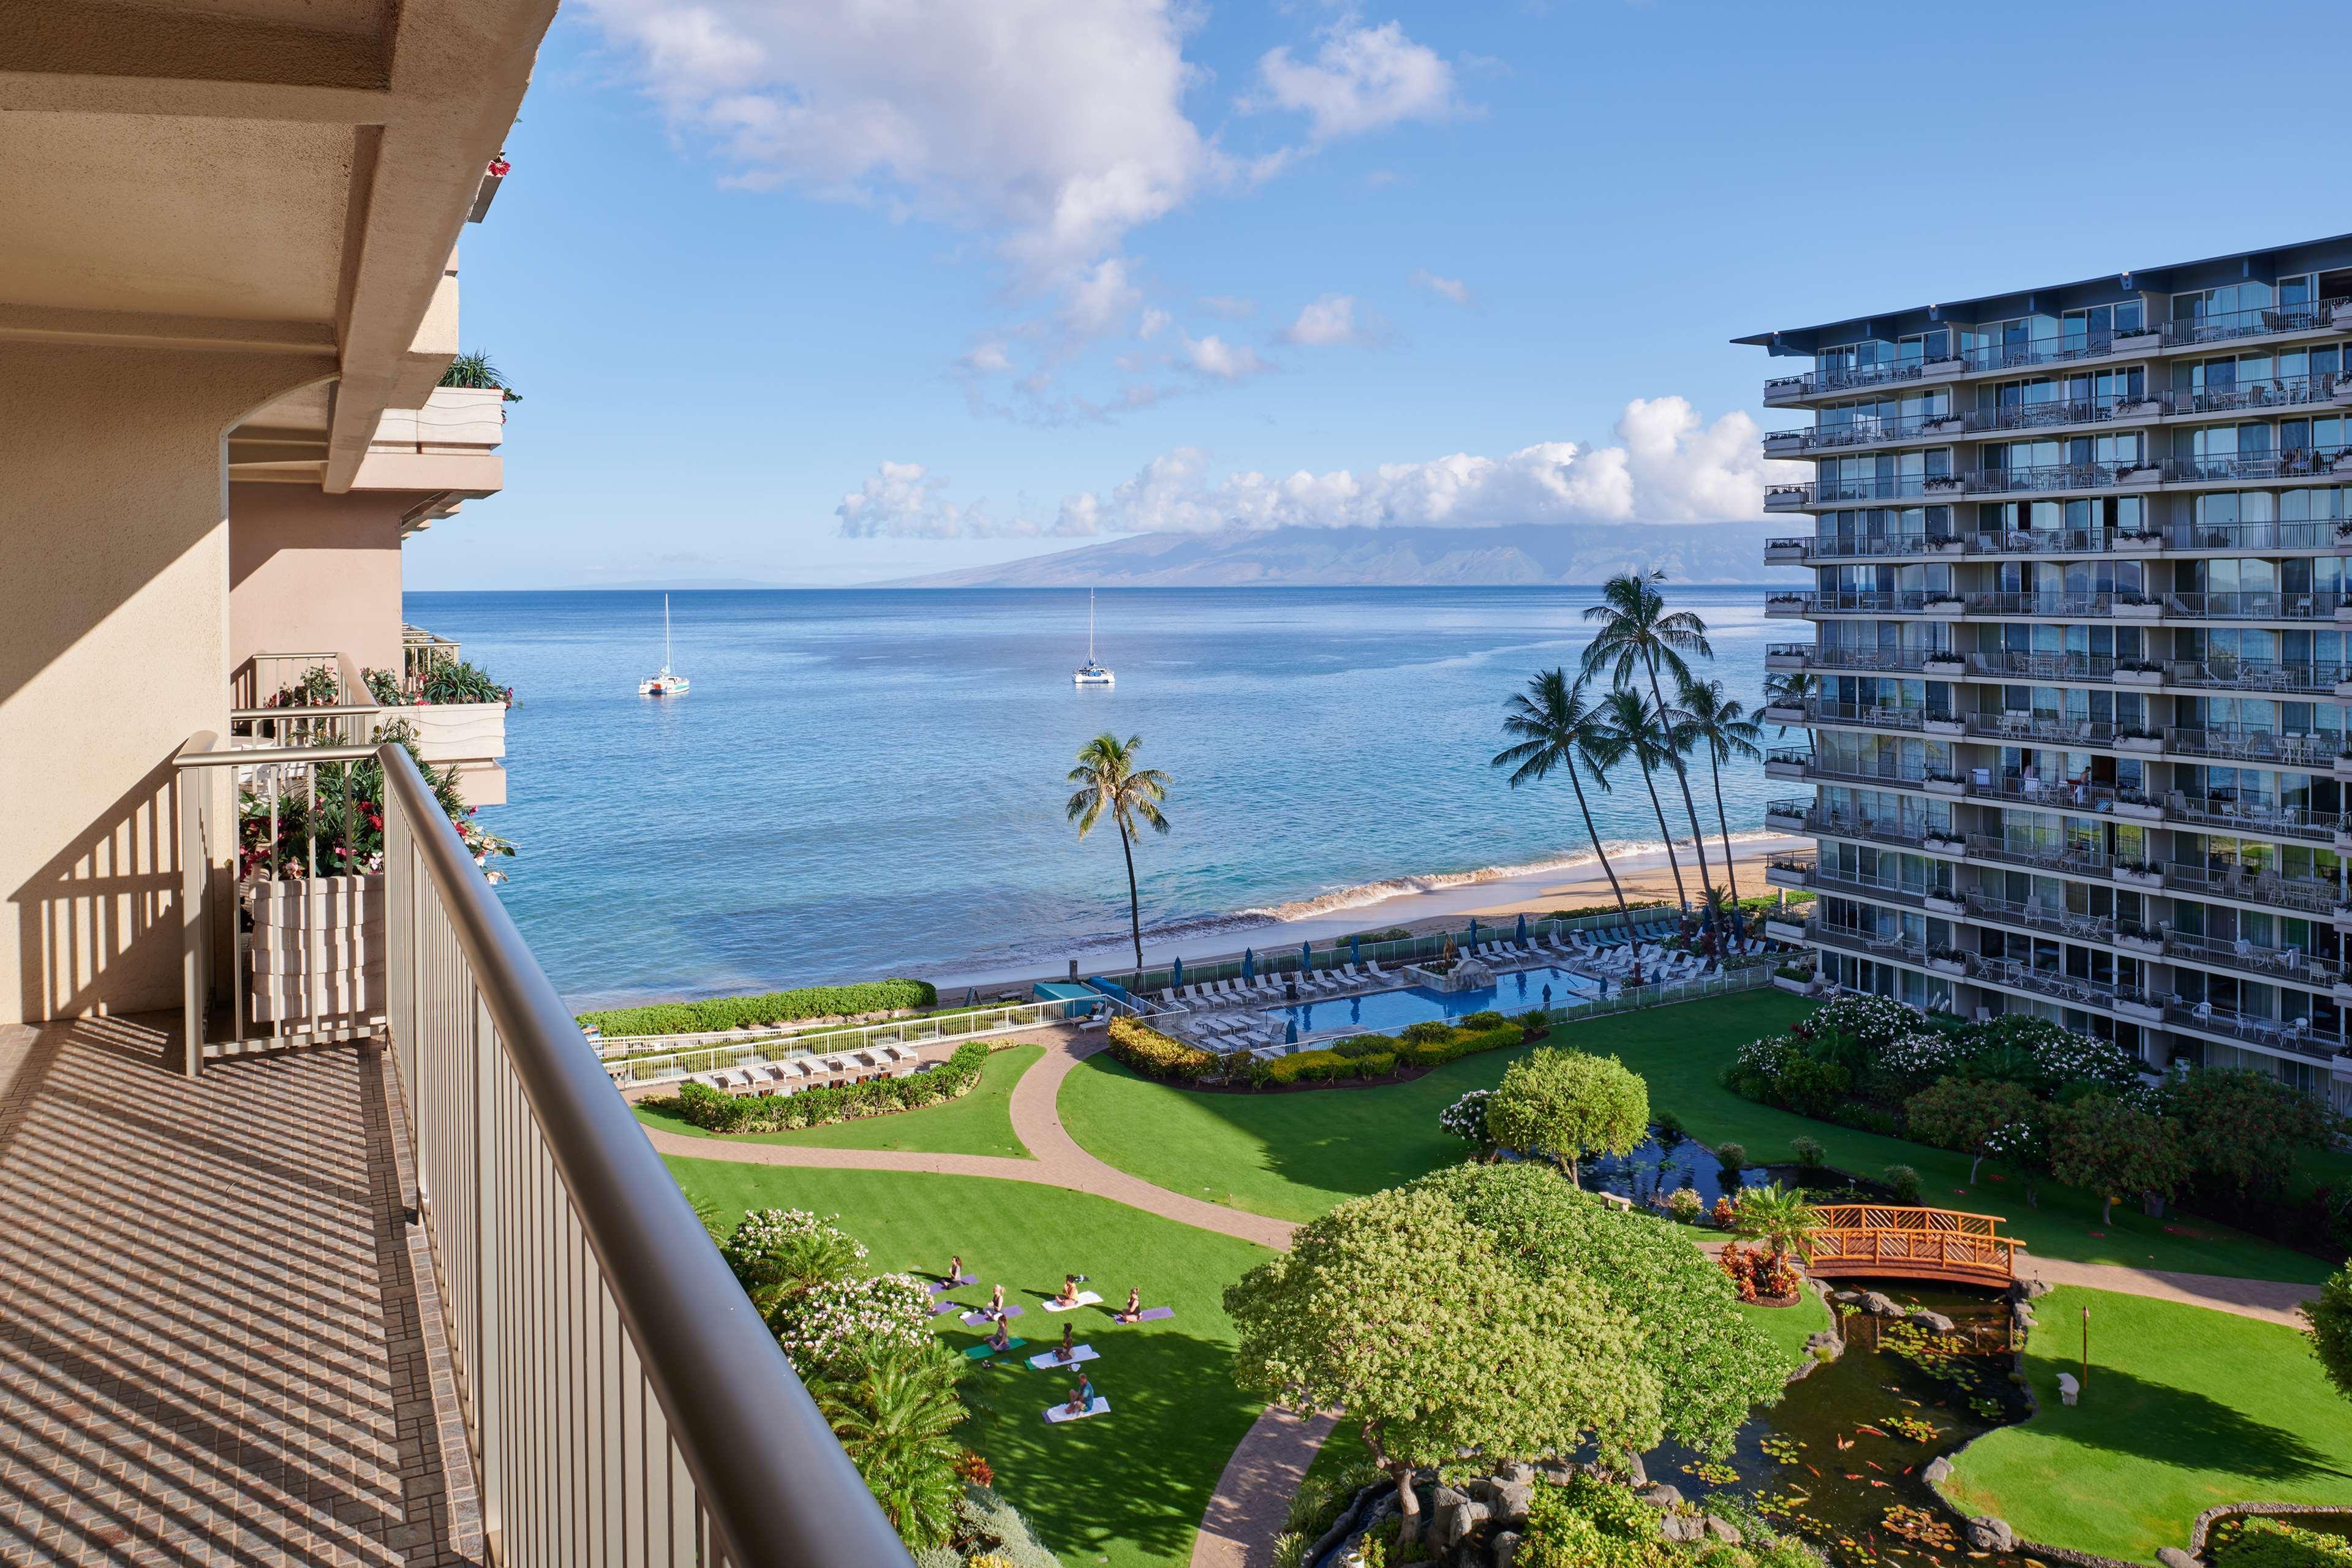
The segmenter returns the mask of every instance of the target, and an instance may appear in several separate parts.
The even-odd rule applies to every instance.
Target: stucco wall
[[[360,492],[329,495],[311,484],[241,483],[229,486],[229,599],[228,664],[234,672],[256,653],[337,651],[348,654],[357,666],[399,671],[402,663],[400,519],[420,498],[408,492]]]
[[[0,1022],[176,1005],[181,950],[173,756],[195,731],[226,728],[229,580],[224,432],[253,407],[323,373],[319,359],[0,342],[0,612],[7,620],[0,634]]]

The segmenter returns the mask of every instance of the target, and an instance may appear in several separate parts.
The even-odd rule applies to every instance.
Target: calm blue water
[[[1490,766],[1504,700],[1538,668],[1576,661],[1591,590],[1108,590],[1099,595],[1099,653],[1118,676],[1115,689],[1074,689],[1068,675],[1085,655],[1085,592],[701,592],[673,595],[677,667],[694,689],[676,702],[639,699],[635,682],[660,664],[661,596],[645,593],[409,595],[407,619],[449,637],[519,694],[509,725],[509,805],[484,816],[520,849],[502,894],[557,984],[572,1005],[915,973],[940,977],[1061,968],[1063,955],[1125,936],[1127,892],[1118,844],[1107,826],[1081,844],[1064,819],[1065,776],[1081,742],[1104,729],[1143,737],[1142,759],[1171,775],[1170,834],[1137,847],[1147,940],[1244,926],[1245,910],[1286,914],[1368,900],[1376,883],[1577,858],[1585,835],[1564,782],[1513,792]],[[1761,588],[1672,589],[1715,627],[1716,677],[1753,706],[1763,684]],[[1628,775],[1595,805],[1604,838],[1654,844],[1659,833],[1639,776]],[[1759,828],[1768,784],[1752,763],[1727,771],[1724,792],[1734,832]]]
[[[1454,1019],[1489,1009],[1513,1015],[1543,1005],[1547,987],[1555,1005],[1598,991],[1595,981],[1558,967],[1540,967],[1500,976],[1496,986],[1447,993],[1419,985],[1265,1009],[1262,1015],[1277,1028],[1294,1023],[1302,1036],[1317,1030],[1348,1029],[1391,1033],[1416,1022]]]

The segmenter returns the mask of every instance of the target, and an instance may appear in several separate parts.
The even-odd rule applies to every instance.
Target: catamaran
[[[1111,686],[1116,682],[1113,672],[1097,662],[1094,646],[1095,616],[1095,591],[1089,590],[1088,654],[1086,664],[1074,672],[1073,680],[1076,686]]]
[[[671,634],[668,596],[664,595],[665,642],[665,661],[659,672],[643,680],[639,688],[640,696],[664,697],[686,694],[689,688],[689,679],[673,672],[671,665]]]

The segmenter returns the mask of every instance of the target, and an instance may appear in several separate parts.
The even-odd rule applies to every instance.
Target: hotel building
[[[2257,1068],[2352,1110],[2348,888],[2352,602],[2344,571],[2352,544],[2352,236],[1880,313],[1736,340],[1811,365],[1766,383],[1767,405],[1811,414],[1808,425],[1766,436],[1766,455],[1804,465],[1811,479],[1770,489],[1766,509],[1810,522],[1768,545],[1768,562],[1809,567],[1813,585],[1769,595],[1767,614],[1806,634],[1767,648],[1782,689],[1764,718],[1811,739],[1769,752],[1767,773],[1792,786],[1767,810],[1770,826],[1815,838],[1816,852],[1775,863],[1771,881],[1818,894],[1809,919],[1780,927],[1816,950],[1822,974],[1841,986],[1975,1017],[2022,1009],[2126,1044],[2158,1070],[2180,1061]]]

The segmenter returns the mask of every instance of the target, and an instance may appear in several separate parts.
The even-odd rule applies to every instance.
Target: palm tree
[[[809,1385],[816,1405],[902,1540],[916,1552],[944,1544],[953,1531],[962,1485],[953,1468],[961,1450],[950,1435],[967,1414],[955,1391],[962,1363],[938,1342],[927,1336],[921,1345],[878,1340],[856,1363]]]
[[[1637,764],[1655,813],[1677,890],[1678,904],[1686,909],[1688,901],[1673,841],[1654,784],[1655,772],[1671,743],[1670,730],[1648,700],[1635,689],[1620,686],[1606,692],[1599,708],[1598,756],[1605,768],[1631,757]]]
[[[1620,574],[1603,585],[1601,603],[1585,609],[1583,617],[1600,627],[1583,654],[1582,673],[1589,677],[1606,666],[1613,666],[1613,679],[1623,686],[1638,672],[1646,676],[1655,708],[1664,715],[1671,710],[1664,697],[1662,671],[1681,682],[1691,679],[1685,654],[1713,658],[1703,619],[1689,612],[1669,612],[1655,584],[1664,579],[1664,572]],[[1669,746],[1665,754],[1677,779],[1693,832],[1702,887],[1711,883],[1699,822],[1681,753]],[[1702,917],[1712,921],[1711,908]]]
[[[1696,742],[1704,748],[1709,762],[1732,909],[1739,908],[1735,860],[1728,839],[1727,820],[1721,790],[1720,767],[1733,758],[1753,760],[1760,757],[1760,727],[1738,700],[1730,697],[1719,681],[1682,680],[1676,702]]]
[[[1775,1183],[1742,1190],[1734,1211],[1734,1229],[1738,1236],[1761,1241],[1776,1258],[1793,1255],[1809,1262],[1826,1224],[1820,1211],[1811,1205],[1801,1189],[1785,1189]]]
[[[1570,683],[1560,668],[1533,676],[1525,692],[1514,696],[1507,705],[1502,729],[1518,742],[1494,756],[1490,766],[1513,768],[1507,783],[1514,788],[1546,778],[1556,770],[1564,772],[1574,789],[1590,842],[1609,881],[1623,921],[1628,942],[1634,941],[1629,906],[1593,823],[1583,783],[1586,775],[1603,792],[1611,789],[1603,770],[1612,743],[1600,710],[1587,702],[1582,681]]]
[[[1767,676],[1763,695],[1765,706],[1803,706],[1809,699],[1819,697],[1822,690],[1820,678],[1809,672],[1793,671]],[[1782,723],[1777,726],[1777,734],[1785,737],[1790,727]]]
[[[1139,899],[1131,849],[1139,821],[1164,835],[1170,827],[1160,808],[1167,795],[1167,775],[1156,770],[1136,770],[1134,758],[1142,742],[1139,736],[1130,736],[1123,744],[1112,732],[1104,732],[1087,742],[1077,752],[1077,763],[1065,782],[1080,786],[1066,804],[1066,818],[1076,823],[1082,840],[1108,810],[1118,830],[1130,888],[1130,920],[1136,967],[1139,973],[1143,964],[1139,931]]]

